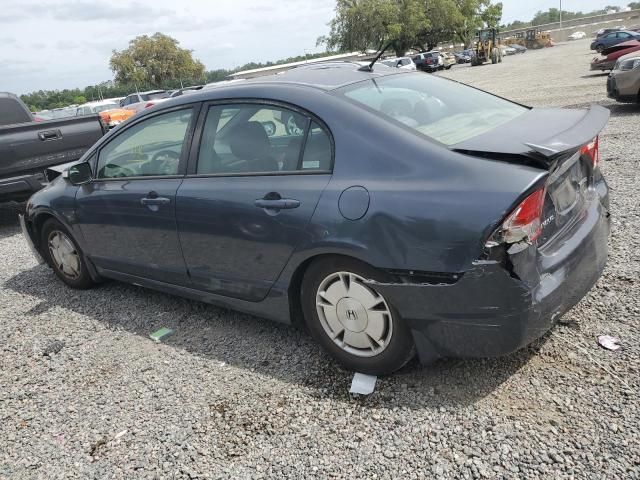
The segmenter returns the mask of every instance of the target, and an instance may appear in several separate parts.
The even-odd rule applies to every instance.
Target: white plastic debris
[[[374,391],[377,380],[377,376],[368,375],[359,373],[355,373],[351,384],[350,393],[354,394],[371,395]]]
[[[608,350],[615,351],[621,348],[619,344],[620,340],[616,337],[606,335],[598,336],[598,343],[604,348]]]
[[[118,433],[114,436],[114,440],[116,440],[120,438],[125,435],[128,431],[129,430],[124,430]]]

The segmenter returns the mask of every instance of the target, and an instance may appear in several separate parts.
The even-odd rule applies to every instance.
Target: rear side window
[[[20,103],[13,98],[0,97],[0,125],[7,125],[11,124],[29,122],[31,121],[31,117],[28,112],[24,109]]]
[[[332,145],[329,135],[324,128],[304,115],[286,108],[261,104],[235,104],[223,106],[213,106],[209,108],[203,129],[196,173],[200,175],[268,174],[302,171],[327,171],[331,169],[332,153]]]
[[[420,134],[447,145],[452,145],[482,134],[510,121],[526,112],[527,108],[470,87],[436,77],[419,74],[394,75],[355,84],[339,89],[337,94],[342,95],[356,104],[376,113],[393,122],[398,122]]]

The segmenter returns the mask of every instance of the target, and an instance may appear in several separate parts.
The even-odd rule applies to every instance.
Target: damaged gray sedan
[[[595,106],[588,110],[529,108],[449,80],[380,66],[369,68],[349,63],[330,63],[300,67],[280,75],[251,80],[170,100],[146,111],[106,135],[76,163],[30,199],[22,223],[27,239],[63,282],[74,288],[88,288],[105,279],[114,279],[244,311],[282,322],[304,324],[327,351],[347,368],[370,374],[388,374],[404,366],[416,353],[425,364],[441,357],[479,357],[509,354],[541,336],[594,286],[605,267],[610,226],[608,188],[599,167],[599,134],[608,120],[608,110]]]

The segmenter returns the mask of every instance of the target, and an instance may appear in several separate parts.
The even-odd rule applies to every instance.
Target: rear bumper
[[[602,62],[597,62],[591,63],[590,68],[593,71],[598,71],[612,70],[615,64],[615,61],[604,61]]]
[[[520,349],[546,333],[562,315],[576,304],[595,285],[605,266],[610,225],[606,187],[603,181],[605,199],[593,201],[580,223],[563,242],[561,247],[546,255],[542,249],[532,247],[509,257],[513,264],[511,271],[498,261],[479,261],[453,285],[404,284],[376,284],[375,288],[388,298],[411,328],[421,361],[427,362],[439,357],[485,357],[505,355]]]
[[[46,182],[43,172],[37,174],[24,175],[20,176],[0,179],[0,202],[15,201],[20,201],[28,199],[33,193],[41,189]]]

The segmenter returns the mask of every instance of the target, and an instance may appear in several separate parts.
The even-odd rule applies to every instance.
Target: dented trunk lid
[[[600,133],[606,124],[610,113],[608,109],[596,105],[588,109],[533,109],[504,125],[488,133],[454,145],[453,149],[461,153],[510,163],[534,166],[549,171],[545,184],[546,191],[542,219],[542,232],[537,245],[544,246],[566,231],[582,217],[587,207],[589,192],[593,185],[594,166],[591,159],[588,155],[581,153],[581,148],[593,141]]]
[[[456,152],[513,163],[532,165],[549,170],[553,168],[558,159],[575,152],[596,137],[606,124],[610,114],[609,109],[595,105],[588,109],[557,109],[533,108],[509,122],[482,135],[477,136],[454,145],[450,147]]]

